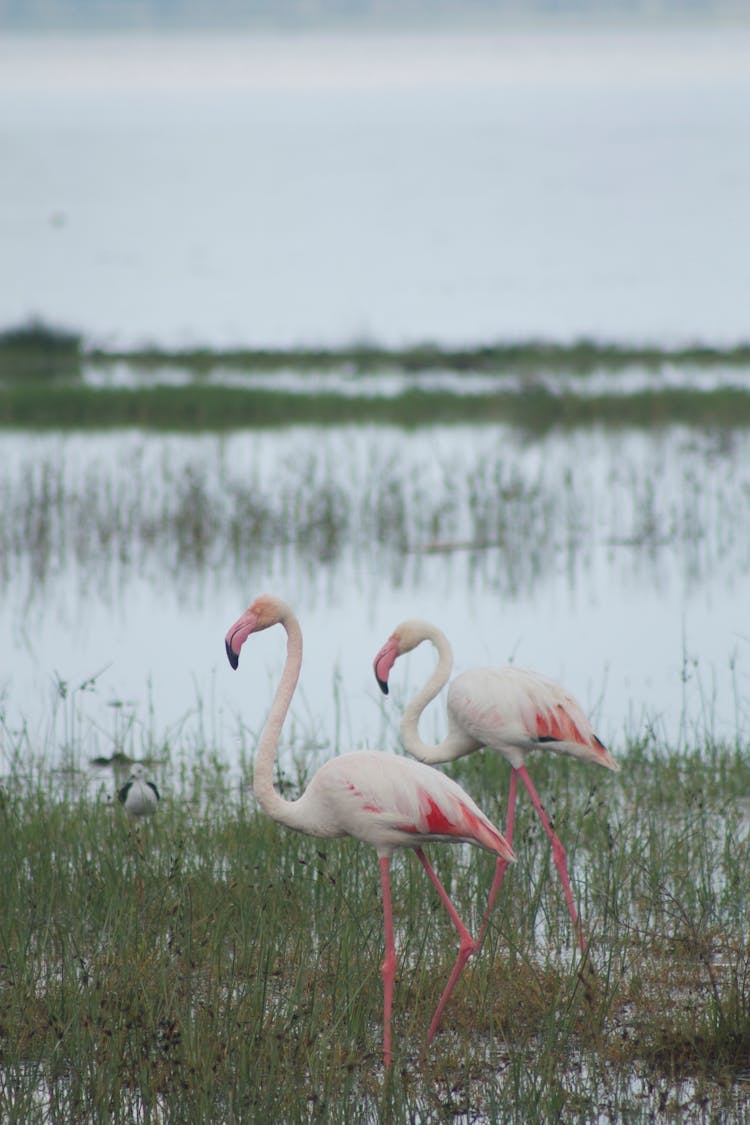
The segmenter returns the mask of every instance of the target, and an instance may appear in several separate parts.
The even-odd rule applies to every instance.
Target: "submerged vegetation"
[[[0,830],[0,1075],[4,1122],[202,1120],[487,1122],[737,1120],[750,1113],[750,952],[747,935],[750,888],[747,793],[750,789],[748,746],[702,746],[676,753],[652,743],[617,750],[623,773],[602,779],[564,760],[534,762],[534,774],[548,809],[564,831],[575,889],[590,937],[590,964],[581,966],[547,844],[528,801],[519,803],[515,841],[520,860],[508,874],[483,951],[469,964],[431,1049],[424,1044],[427,1021],[455,956],[455,935],[420,867],[405,853],[393,868],[399,966],[395,994],[393,1073],[386,1081],[381,1060],[383,931],[375,854],[351,841],[317,841],[287,831],[256,810],[247,789],[234,785],[220,754],[176,742],[155,747],[163,799],[155,819],[134,836],[119,806],[103,798],[117,782],[107,773],[98,794],[74,744],[61,771],[49,771],[25,739],[4,729]],[[434,845],[429,853],[461,911],[477,925],[492,877],[492,856]],[[450,771],[501,823],[508,767],[487,753],[457,763]],[[304,760],[298,774],[277,779],[290,795],[306,783]]]
[[[583,340],[566,344],[531,341],[461,349],[424,345],[392,349],[366,344],[330,349],[163,350],[151,348],[124,351],[87,348],[79,335],[34,323],[0,333],[0,427],[50,428],[135,426],[167,430],[227,429],[310,423],[329,425],[366,422],[406,426],[458,422],[502,422],[541,432],[555,426],[606,425],[750,425],[750,384],[702,388],[688,382],[677,387],[661,383],[625,395],[603,384],[594,392],[586,391],[586,379],[594,373],[614,376],[633,369],[655,374],[666,369],[747,371],[750,367],[750,343],[721,349],[699,345],[676,349],[614,345]],[[332,392],[319,382],[319,376],[344,371],[353,381],[369,375],[382,381],[397,375],[401,382],[395,393],[383,394],[371,388],[352,395]],[[465,395],[437,384],[425,387],[422,377],[431,374],[461,378],[486,377],[486,386]],[[92,368],[101,374],[124,367],[138,375],[132,385],[92,384],[85,377]],[[237,379],[265,376],[263,386],[211,381],[217,371]],[[558,389],[543,380],[548,376],[571,376],[576,382]],[[292,395],[282,384],[291,371],[303,380]],[[178,382],[164,377],[179,372]]]
[[[344,568],[376,575],[418,572],[428,558],[469,559],[471,579],[512,598],[540,589],[564,560],[571,573],[587,569],[593,543],[607,545],[612,557],[642,566],[676,553],[681,574],[690,586],[720,569],[728,581],[746,567],[747,524],[736,516],[748,503],[750,476],[745,441],[696,440],[692,435],[646,447],[634,440],[612,444],[602,437],[547,444],[542,457],[499,428],[461,442],[446,441],[455,431],[434,429],[422,440],[390,431],[343,430],[322,444],[318,433],[239,437],[158,440],[150,435],[22,439],[0,468],[0,589],[16,580],[16,601],[39,606],[47,591],[47,580],[63,571],[90,594],[139,574],[159,585],[173,577],[237,574],[263,576],[292,566],[298,585],[309,572]],[[711,467],[698,473],[696,460]]]

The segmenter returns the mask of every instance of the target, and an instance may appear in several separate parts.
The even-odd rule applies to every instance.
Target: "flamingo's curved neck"
[[[419,719],[426,707],[438,694],[447,682],[451,673],[453,662],[453,656],[450,643],[444,633],[435,626],[425,623],[423,639],[431,641],[438,653],[438,662],[431,676],[406,706],[400,726],[400,732],[403,743],[408,752],[423,762],[432,763],[446,762],[467,753],[466,740],[459,732],[452,732],[439,744],[431,745],[424,742],[419,733]]]
[[[277,793],[273,784],[273,775],[276,752],[281,732],[299,677],[302,660],[302,633],[298,620],[291,612],[279,620],[287,632],[287,655],[283,671],[277,687],[255,757],[253,785],[254,795],[265,812],[276,820],[293,829],[300,829],[299,802],[286,800]]]

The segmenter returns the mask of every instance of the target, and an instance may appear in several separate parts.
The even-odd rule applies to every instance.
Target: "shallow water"
[[[672,744],[712,735],[733,740],[748,729],[750,634],[743,611],[750,602],[750,435],[744,432],[710,435],[681,429],[605,433],[594,429],[530,440],[506,427],[434,427],[409,434],[393,428],[296,429],[193,437],[127,434],[0,435],[0,496],[3,502],[0,631],[9,640],[0,681],[5,721],[14,730],[25,720],[37,745],[61,753],[75,715],[90,756],[118,748],[115,731],[137,751],[149,726],[157,736],[186,722],[210,742],[238,747],[239,720],[258,731],[284,658],[281,629],[254,639],[243,652],[238,674],[229,670],[223,650],[224,632],[257,593],[269,590],[290,600],[302,622],[306,644],[303,676],[286,742],[293,746],[394,745],[401,706],[433,666],[433,655],[424,648],[399,662],[392,676],[393,697],[383,702],[372,674],[372,658],[400,619],[415,615],[439,622],[453,642],[457,671],[477,663],[516,662],[560,679],[594,715],[599,735],[616,750],[626,737],[654,731]],[[444,702],[438,700],[423,719],[427,736],[444,731]],[[73,690],[95,674],[96,682],[83,692]]]
[[[603,366],[584,374],[571,374],[553,369],[495,373],[433,369],[405,372],[394,364],[371,373],[362,373],[352,364],[343,364],[337,369],[281,368],[268,372],[242,370],[217,363],[208,373],[197,376],[193,370],[178,361],[158,366],[138,366],[130,361],[83,364],[80,379],[84,385],[97,389],[118,388],[136,389],[157,386],[183,387],[197,384],[282,392],[290,394],[334,394],[350,397],[391,398],[413,389],[464,396],[499,394],[515,395],[531,390],[542,390],[553,395],[574,395],[579,397],[618,396],[668,391],[698,391],[706,393],[721,389],[750,390],[750,366],[722,364],[701,365],[682,362],[676,363],[667,358],[649,370],[637,362],[615,370]]]
[[[566,340],[582,335],[632,342],[733,341],[747,336],[750,169],[750,31],[747,26],[671,26],[659,28],[346,36],[164,36],[0,38],[0,135],[4,157],[0,189],[0,277],[4,294],[0,328],[37,315],[106,343],[269,345],[334,344],[365,338],[395,345],[428,339],[457,344],[536,336]]]

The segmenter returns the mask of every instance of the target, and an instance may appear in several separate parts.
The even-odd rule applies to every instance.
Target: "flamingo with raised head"
[[[561,686],[537,673],[512,666],[497,668],[473,668],[458,675],[450,684],[447,697],[448,735],[437,745],[429,745],[420,738],[418,726],[421,714],[449,680],[453,662],[452,650],[446,635],[431,622],[414,619],[400,623],[373,660],[376,678],[384,694],[388,693],[388,676],[396,659],[429,640],[437,650],[438,662],[431,676],[405,708],[399,730],[405,749],[422,762],[434,764],[453,760],[485,747],[499,752],[512,766],[505,833],[508,843],[512,844],[518,778],[526,788],[548,836],[581,952],[586,951],[586,939],[578,917],[567,868],[566,854],[527,771],[526,760],[533,751],[549,750],[618,771],[619,765],[594,732],[579,703]],[[478,942],[482,942],[493,906],[507,868],[506,860],[499,855]]]
[[[250,635],[280,623],[287,633],[287,658],[256,753],[253,788],[259,804],[271,817],[290,828],[315,837],[330,838],[349,836],[375,846],[379,859],[384,910],[385,958],[382,967],[384,986],[384,1066],[391,1065],[391,1011],[396,958],[391,906],[390,857],[397,847],[414,850],[450,916],[460,938],[459,953],[428,1030],[428,1042],[432,1041],[448,999],[469,956],[478,948],[421,848],[427,841],[468,842],[495,854],[508,863],[516,858],[501,833],[457,784],[429,766],[382,751],[353,751],[331,759],[316,772],[299,799],[288,801],[273,789],[273,767],[281,730],[297,685],[302,661],[302,633],[297,617],[285,602],[268,594],[257,598],[228,631],[225,644],[230,665],[236,670],[242,646]]]

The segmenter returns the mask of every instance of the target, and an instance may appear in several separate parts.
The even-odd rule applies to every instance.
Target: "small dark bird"
[[[157,787],[152,781],[146,780],[144,766],[136,765],[127,781],[118,791],[118,798],[129,817],[134,820],[152,815],[156,811],[160,797]]]

